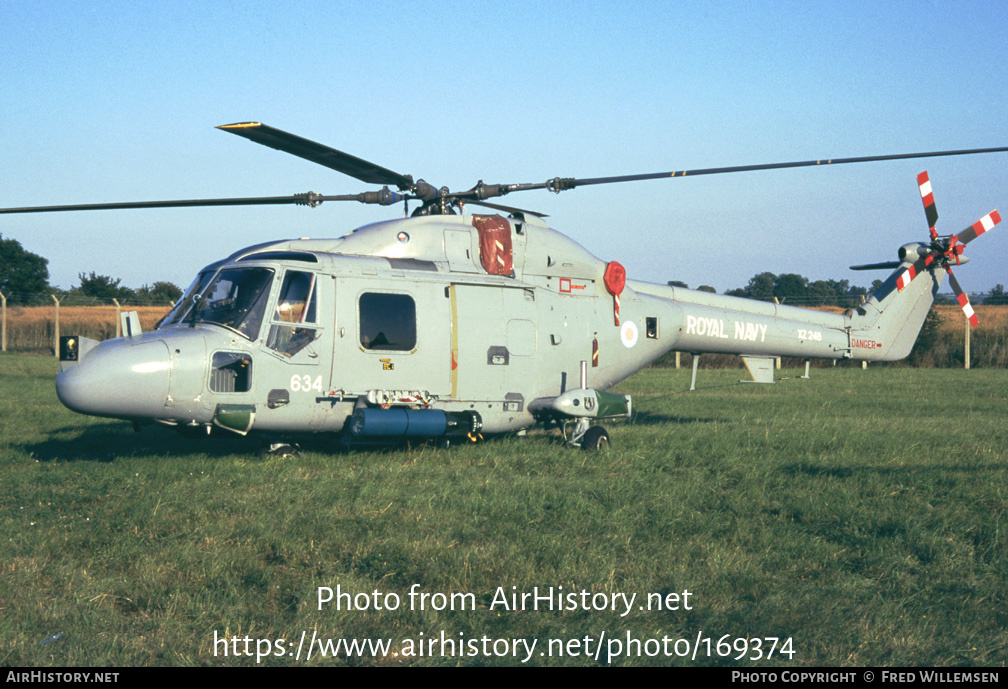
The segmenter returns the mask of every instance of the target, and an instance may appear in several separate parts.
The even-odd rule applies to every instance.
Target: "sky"
[[[708,167],[1008,145],[1008,5],[1002,2],[452,2],[155,2],[0,0],[0,207],[165,199],[361,192],[374,188],[355,179],[217,130],[215,125],[257,120],[455,191],[486,183],[542,182],[552,177],[594,177]],[[941,233],[958,232],[994,208],[1008,209],[1008,153],[737,174],[584,187],[557,195],[541,190],[509,195],[500,202],[548,213],[548,222],[603,260],[619,260],[633,279],[713,285],[718,291],[744,286],[757,272],[790,273],[867,285],[885,273],[853,273],[848,265],[893,260],[899,245],[928,238],[915,175],[926,168],[934,188]],[[82,272],[108,275],[133,288],[165,279],[185,288],[201,267],[249,244],[290,237],[337,237],[362,224],[402,216],[402,209],[329,202],[317,208],[281,207],[138,210],[0,216],[0,234],[49,259],[51,285],[72,288]],[[1007,225],[977,239],[956,276],[967,291],[978,293],[1008,282]]]

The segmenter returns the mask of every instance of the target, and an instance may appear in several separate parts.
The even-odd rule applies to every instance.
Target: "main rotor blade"
[[[217,128],[243,137],[255,142],[302,158],[348,175],[364,182],[376,184],[391,184],[404,191],[412,189],[413,181],[410,176],[397,173],[360,158],[315,142],[263,124],[254,122],[248,122],[218,126]]]
[[[353,200],[365,202],[363,194],[328,196],[308,192],[308,193],[285,196],[210,199],[197,199],[158,201],[104,203],[13,208],[0,209],[0,214],[72,211],[137,209],[187,207],[234,206],[257,205],[299,205],[314,206],[326,201],[346,201]]]
[[[964,155],[999,152],[1008,152],[1008,146],[991,148],[971,149],[854,157],[720,167],[629,175],[589,178],[553,178],[544,183],[497,185],[503,188],[502,193],[546,188],[556,193],[582,186],[668,178],[766,170],[897,160]]]
[[[1008,147],[973,149],[916,153],[856,157],[749,165],[675,171],[662,173],[595,178],[575,180],[577,185],[599,184],[673,177],[692,176],[764,170],[857,163],[920,158],[964,155],[1008,151]]]

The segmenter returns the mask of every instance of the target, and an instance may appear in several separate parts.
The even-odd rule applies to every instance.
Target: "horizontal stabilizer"
[[[774,375],[775,357],[749,356],[743,356],[742,358],[745,365],[750,374],[752,381],[745,381],[748,382],[770,384],[774,384]]]
[[[889,262],[884,262],[869,264],[858,265],[848,267],[852,270],[873,270],[880,269],[892,270],[899,267],[902,264],[898,261],[887,261]]]

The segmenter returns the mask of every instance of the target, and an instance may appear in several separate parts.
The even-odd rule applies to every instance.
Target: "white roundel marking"
[[[621,327],[621,333],[620,335],[623,345],[628,348],[632,348],[637,343],[638,337],[638,332],[636,324],[632,321],[625,321]]]

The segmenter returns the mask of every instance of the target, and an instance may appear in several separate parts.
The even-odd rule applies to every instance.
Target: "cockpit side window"
[[[202,322],[218,324],[235,331],[251,340],[257,340],[265,313],[273,277],[273,270],[266,268],[234,268],[222,270],[204,292],[193,310],[192,321],[195,324]]]
[[[273,318],[274,323],[271,327],[267,342],[267,346],[285,356],[292,357],[306,347],[318,337],[318,330],[308,326],[317,322],[316,274],[308,272],[289,270],[284,277]]]
[[[285,276],[278,300],[274,320],[292,323],[315,323],[315,296],[314,292],[315,274],[297,271],[288,271]]]

